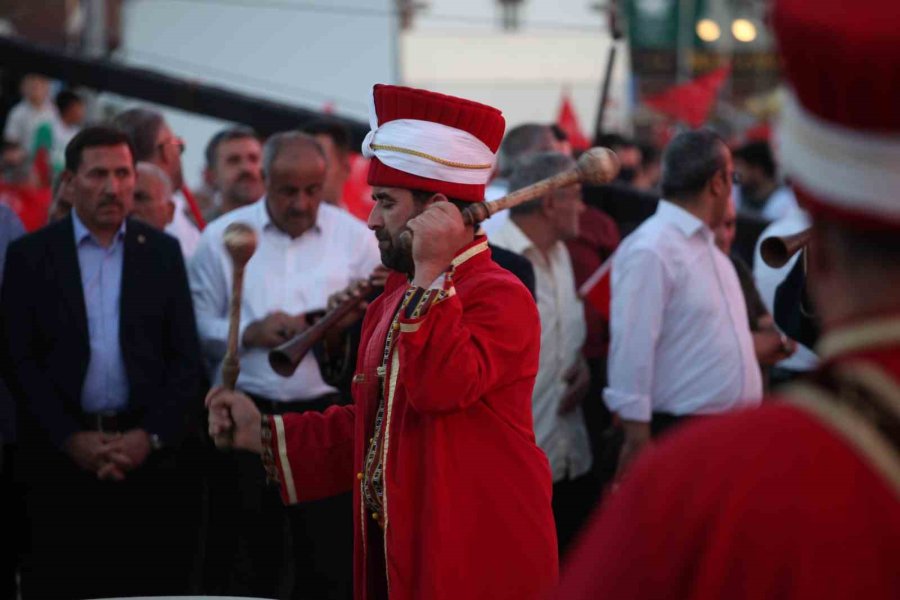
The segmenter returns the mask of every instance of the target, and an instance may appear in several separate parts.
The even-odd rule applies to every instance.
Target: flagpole
[[[611,0],[608,7],[609,15],[609,26],[612,39],[608,54],[605,71],[602,83],[593,139],[594,145],[598,145],[603,134],[603,125],[611,84],[612,76],[618,48],[618,41],[622,36],[622,32],[619,26],[617,14],[617,4],[616,0]]]

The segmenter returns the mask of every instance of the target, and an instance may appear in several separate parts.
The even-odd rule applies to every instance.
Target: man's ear
[[[214,171],[210,168],[206,167],[203,172],[204,182],[212,189],[216,189],[215,180],[215,175]]]
[[[349,177],[351,170],[352,165],[350,152],[345,152],[347,153],[340,154],[338,160],[338,166],[341,171],[345,177]]]
[[[720,198],[722,195],[730,192],[730,190],[725,188],[731,185],[726,179],[727,172],[723,169],[716,172],[716,173],[707,183],[707,189],[713,197]]]
[[[427,206],[437,202],[444,201],[449,201],[445,194],[439,193],[435,193],[426,201],[425,205]]]
[[[62,184],[64,185],[71,182],[75,175],[71,170],[65,169],[60,174]]]
[[[812,225],[810,241],[806,249],[807,272],[809,278],[821,278],[832,274],[838,265],[837,254],[826,226],[820,223]]]
[[[176,208],[175,204],[172,200],[167,200],[167,211],[166,224],[170,224],[173,221]]]
[[[548,217],[552,216],[556,209],[556,195],[551,191],[543,196],[540,200],[540,211],[543,216]]]

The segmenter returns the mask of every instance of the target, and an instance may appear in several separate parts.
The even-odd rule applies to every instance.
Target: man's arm
[[[663,324],[663,313],[668,292],[667,276],[662,262],[654,252],[642,250],[614,258],[610,315],[611,339],[609,362],[609,385],[604,391],[604,399],[610,411],[619,415],[625,431],[625,440],[619,461],[620,472],[650,440],[649,424],[652,414],[651,396],[653,385],[656,346]]]
[[[11,245],[8,250],[2,290],[2,317],[6,350],[8,358],[10,388],[17,400],[18,408],[28,414],[48,436],[51,443],[59,449],[63,449],[68,438],[81,429],[75,416],[66,411],[63,399],[52,385],[45,368],[38,360],[39,344],[36,334],[38,316],[35,304],[32,300],[36,291],[33,284],[40,279],[32,271],[28,258],[29,251],[36,252],[36,248],[22,246],[23,240]]]
[[[199,411],[202,394],[201,385],[203,373],[196,325],[187,276],[182,255],[176,244],[172,244],[169,254],[171,259],[168,271],[171,281],[170,294],[165,305],[164,333],[162,350],[165,363],[165,385],[146,419],[146,429],[149,433],[159,435],[163,443],[173,443],[179,440],[184,431],[189,415]]]
[[[226,350],[228,330],[228,306],[230,279],[227,274],[220,254],[213,245],[213,240],[209,235],[204,235],[188,266],[188,273],[193,306],[196,317],[196,328],[203,353],[212,360],[217,361],[223,358]]]
[[[219,445],[243,449],[261,454],[269,478],[279,483],[282,499],[287,504],[315,500],[350,491],[357,480],[353,473],[355,406],[333,406],[322,413],[314,412],[263,417],[250,399],[242,393],[216,388],[209,393],[206,401],[209,411],[209,432]]]

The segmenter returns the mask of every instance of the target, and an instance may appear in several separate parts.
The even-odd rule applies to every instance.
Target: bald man
[[[148,162],[138,162],[137,167],[137,176],[134,194],[133,217],[142,221],[161,231],[174,219],[175,204],[172,200],[172,184],[167,174],[160,167]]]

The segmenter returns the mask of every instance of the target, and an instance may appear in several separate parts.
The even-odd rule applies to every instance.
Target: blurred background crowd
[[[203,394],[220,379],[230,281],[229,264],[219,242],[225,224],[248,219],[265,232],[258,276],[249,281],[242,314],[243,371],[239,383],[266,413],[303,412],[350,401],[348,391],[326,380],[311,355],[290,380],[274,375],[265,360],[267,350],[302,330],[332,294],[370,273],[379,261],[375,238],[364,226],[372,205],[360,144],[365,133],[369,90],[374,82],[403,83],[482,101],[503,109],[508,124],[487,198],[497,198],[565,168],[591,145],[607,146],[617,152],[622,168],[610,186],[584,186],[574,201],[550,197],[484,223],[491,244],[529,259],[517,272],[538,301],[544,333],[534,407],[536,437],[550,459],[561,555],[620,466],[619,451],[633,441],[617,427],[609,406],[626,373],[614,372],[616,297],[609,298],[609,258],[672,194],[708,194],[726,208],[713,239],[740,284],[740,293],[721,296],[735,312],[718,335],[747,339],[752,355],[734,359],[761,377],[759,387],[740,387],[715,411],[696,405],[659,414],[727,411],[740,394],[759,402],[764,390],[816,367],[816,354],[774,325],[776,289],[795,263],[772,269],[759,259],[760,239],[799,232],[809,224],[781,173],[769,126],[779,106],[779,71],[761,0],[483,1],[346,0],[342,3],[232,0],[0,0],[0,123],[0,265],[10,243],[28,233],[45,232],[44,243],[21,241],[5,272],[2,313],[7,353],[2,399],[3,488],[0,596],[52,598],[122,593],[214,593],[273,597],[346,598],[350,593],[350,500],[346,497],[285,509],[254,456],[217,453],[204,433]],[[91,179],[106,158],[95,150],[127,144],[135,172],[110,186]],[[79,432],[122,434],[123,471],[98,463],[92,441],[73,443]],[[125,263],[112,251],[118,238],[90,240],[106,206],[122,208]],[[703,127],[716,134],[697,146],[668,148],[679,133]],[[736,364],[713,358],[698,376],[714,381],[731,376]],[[85,590],[59,590],[47,573],[66,570]],[[69,243],[74,231],[77,251],[54,259],[54,248]],[[60,281],[72,279],[75,295],[56,298]],[[142,263],[129,262],[129,243],[144,246]],[[699,319],[690,327],[701,333],[711,325]]]

